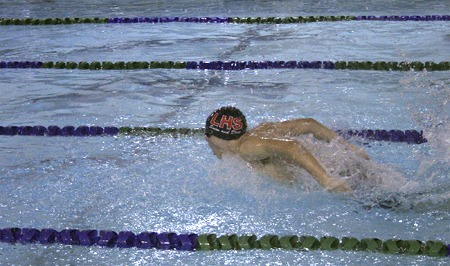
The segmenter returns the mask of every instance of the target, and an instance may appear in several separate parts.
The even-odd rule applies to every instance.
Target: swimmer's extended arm
[[[366,152],[362,149],[351,144],[332,130],[320,123],[314,119],[310,118],[303,118],[301,119],[297,119],[276,123],[266,123],[262,124],[256,128],[256,132],[264,131],[275,134],[279,136],[292,136],[290,137],[298,136],[306,134],[312,134],[317,139],[329,142],[336,139],[340,143],[346,145],[350,149],[356,153],[361,157],[367,160],[370,159]]]
[[[240,154],[245,160],[254,161],[260,161],[269,158],[279,158],[304,169],[316,179],[318,183],[328,190],[331,190],[337,192],[346,192],[351,190],[347,183],[336,178],[330,177],[314,156],[296,141],[292,140],[276,140],[252,138],[245,141],[241,144]]]
[[[330,141],[338,137],[339,137],[334,131],[325,126],[314,119],[310,118],[303,118],[299,119],[290,120],[276,123],[264,123],[255,129],[259,131],[264,131],[268,132],[270,131],[278,135],[297,136],[307,134],[313,134],[315,138],[329,142]]]

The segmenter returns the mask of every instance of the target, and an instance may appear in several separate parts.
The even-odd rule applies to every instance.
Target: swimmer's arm
[[[243,158],[250,161],[263,160],[269,158],[277,158],[282,159],[290,163],[298,166],[304,169],[316,179],[318,183],[328,190],[331,190],[337,192],[346,192],[351,190],[347,183],[336,178],[330,177],[314,156],[296,141],[290,140],[266,140],[258,139],[256,140],[250,140],[242,144],[240,153]]]
[[[352,144],[347,141],[332,130],[315,120],[311,118],[307,118],[303,119],[298,119],[282,122],[280,123],[280,127],[286,132],[292,136],[293,135],[312,134],[317,139],[329,142],[333,140],[337,140],[337,142],[341,143],[364,159],[369,160],[369,156],[363,149]]]
[[[281,122],[276,125],[277,129],[283,132],[284,134],[292,136],[297,136],[307,134],[312,134],[316,139],[323,140],[328,142],[339,137],[334,131],[325,126],[314,119],[310,118],[301,118],[303,119],[298,119]]]

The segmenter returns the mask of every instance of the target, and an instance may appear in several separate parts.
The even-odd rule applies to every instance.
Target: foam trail
[[[417,123],[419,127],[423,128],[424,134],[428,141],[428,149],[421,150],[415,155],[419,161],[419,166],[415,177],[421,184],[421,189],[416,189],[415,202],[417,207],[421,209],[442,209],[449,210],[450,206],[450,194],[448,193],[449,187],[443,184],[448,184],[448,174],[450,171],[450,121],[449,110],[450,88],[446,83],[446,77],[436,76],[425,71],[420,73],[407,72],[404,78],[400,82],[404,88],[405,92],[412,92],[412,96],[408,108],[411,119]],[[442,190],[445,186],[446,190]]]

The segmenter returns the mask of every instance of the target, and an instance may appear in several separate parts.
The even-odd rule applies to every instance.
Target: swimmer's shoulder
[[[242,137],[238,139],[239,143],[239,148],[238,146],[240,156],[244,159],[248,161],[258,161],[266,158],[269,157],[267,153],[264,148],[263,149],[261,145],[264,141],[260,136],[253,134],[247,132],[247,133],[242,136]]]

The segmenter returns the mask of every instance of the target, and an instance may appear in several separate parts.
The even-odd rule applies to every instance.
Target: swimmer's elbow
[[[318,121],[313,118],[304,118],[304,122],[306,123],[313,124],[320,124]]]

